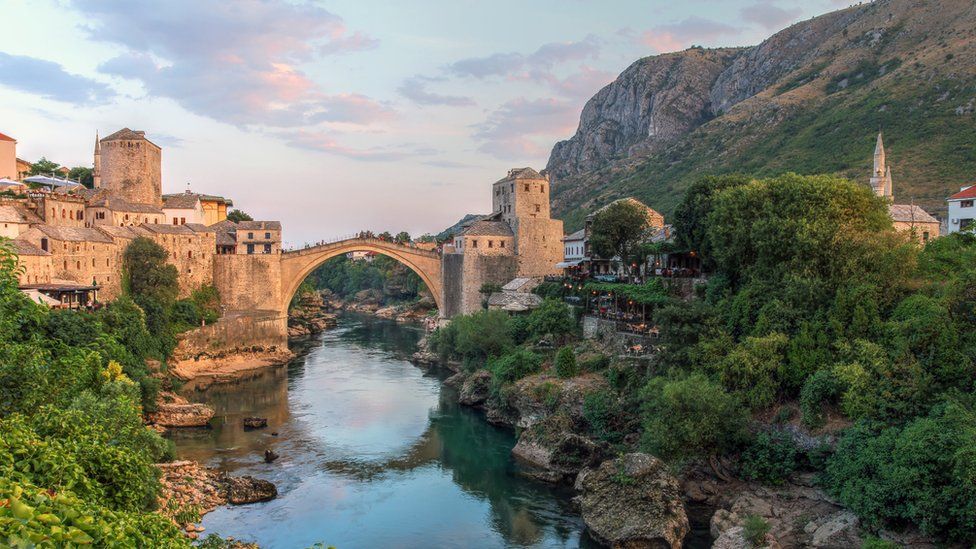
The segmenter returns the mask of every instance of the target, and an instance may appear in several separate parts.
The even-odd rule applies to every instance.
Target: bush
[[[600,390],[586,394],[584,398],[582,413],[590,432],[595,438],[613,444],[621,443],[625,433],[621,433],[621,424],[620,417],[622,413],[619,400],[616,394],[609,390]]]
[[[490,310],[456,317],[447,326],[437,329],[429,338],[428,343],[433,352],[437,353],[443,360],[451,359],[462,360],[468,370],[481,368],[489,358],[503,355],[513,347],[514,343],[508,314],[502,311]]]
[[[571,378],[580,374],[573,349],[569,346],[564,346],[557,352],[555,360],[555,370],[558,377],[563,378]]]
[[[592,354],[594,355],[587,356],[579,362],[580,369],[584,372],[599,372],[610,366],[610,357],[602,354]]]
[[[701,374],[694,374],[685,378],[673,380],[660,377],[652,379],[641,392],[644,433],[641,446],[651,454],[670,460],[718,455],[731,450],[744,438],[747,413],[735,397]]]
[[[744,478],[771,484],[780,485],[797,469],[797,449],[790,434],[784,431],[760,432],[749,447],[743,452],[741,471]]]
[[[973,543],[976,539],[976,439],[976,414],[958,402],[948,402],[935,407],[927,416],[912,420],[903,427],[891,427],[876,432],[865,421],[854,425],[840,440],[835,453],[828,461],[825,477],[826,486],[844,505],[856,513],[868,528],[874,529],[905,524],[916,524],[924,534],[954,542]]]
[[[743,534],[746,540],[751,543],[754,547],[761,547],[765,545],[765,539],[771,528],[768,522],[758,515],[748,515],[743,524]]]
[[[542,363],[542,356],[525,349],[518,348],[513,351],[500,357],[490,359],[487,366],[493,377],[493,381],[497,384],[511,383],[539,371]]]
[[[199,326],[201,317],[197,305],[192,300],[184,299],[175,302],[172,309],[171,316],[171,322],[179,326],[190,328]]]
[[[823,426],[826,420],[824,406],[836,400],[842,389],[842,385],[831,370],[820,370],[809,377],[801,390],[800,399],[800,407],[803,424],[810,428],[818,428]]]
[[[752,409],[768,408],[774,401],[778,391],[777,374],[783,367],[788,338],[785,334],[775,333],[761,337],[749,337],[742,343],[737,346],[717,365],[718,374],[724,385],[729,391],[740,391],[745,397],[746,401]]]
[[[561,340],[576,331],[576,322],[571,308],[561,301],[556,299],[545,299],[542,304],[528,315],[526,326],[529,337],[536,339],[548,336]]]

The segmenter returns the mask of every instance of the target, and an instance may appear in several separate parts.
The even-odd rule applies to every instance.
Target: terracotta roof
[[[237,223],[237,230],[281,230],[280,222],[276,221],[242,221]]]
[[[207,201],[224,203],[230,206],[234,204],[231,200],[221,196],[187,192],[180,193],[166,194],[162,195],[164,202],[180,197],[195,197],[201,201]],[[173,207],[179,207],[178,205]]]
[[[218,232],[213,228],[202,224],[194,223],[187,223],[183,225],[188,228],[197,233],[213,233]]]
[[[917,205],[900,205],[894,204],[889,206],[889,214],[893,221],[899,222],[918,223],[938,223],[938,220],[933,217]]]
[[[130,202],[120,198],[104,195],[98,195],[98,198],[89,204],[92,207],[103,207],[114,211],[138,213],[164,214],[161,209],[149,204],[142,204]]]
[[[195,231],[184,225],[158,224],[154,224],[143,223],[139,227],[149,232],[161,234],[171,234],[190,235],[195,234]]]
[[[2,204],[0,207],[0,222],[11,223],[23,223],[40,224],[44,221],[32,211],[18,204]]]
[[[216,232],[216,244],[220,246],[236,246],[236,237],[234,233],[232,233],[221,231]]]
[[[482,235],[489,236],[514,236],[512,229],[507,223],[500,221],[487,221],[481,220],[473,223],[466,227],[461,233],[463,235],[478,236]]]
[[[975,184],[949,197],[948,200],[971,199],[976,197],[976,184]]]
[[[57,240],[83,242],[81,241],[110,243],[113,241],[108,236],[96,229],[84,227],[65,227],[45,225],[37,225],[34,228],[51,238]]]
[[[543,301],[542,297],[533,293],[511,292],[497,292],[490,295],[488,301],[489,307],[493,307],[510,310],[517,311],[532,309],[541,305]]]
[[[15,251],[18,255],[25,256],[47,256],[52,254],[46,251],[25,240],[15,239],[11,241]]]
[[[112,237],[119,238],[134,239],[144,234],[140,231],[136,230],[136,227],[126,226],[100,225],[95,228]]]
[[[194,209],[200,200],[198,195],[187,193],[180,193],[182,194],[167,195],[163,195],[163,209]]]
[[[15,142],[17,141],[13,138],[5,134],[1,133],[0,134],[0,141],[6,141]]]

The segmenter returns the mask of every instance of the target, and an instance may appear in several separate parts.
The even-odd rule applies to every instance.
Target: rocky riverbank
[[[336,315],[329,312],[330,306],[319,292],[306,292],[299,297],[296,304],[290,308],[288,319],[288,334],[289,338],[305,337],[336,326]]]
[[[384,303],[383,293],[375,290],[362,290],[350,298],[342,299],[327,290],[322,290],[321,294],[326,304],[327,309],[333,311],[349,311],[369,314],[399,322],[420,322],[431,315],[436,308],[436,304],[431,296],[423,295],[415,301],[390,305]]]
[[[488,422],[515,429],[520,436],[512,452],[521,468],[519,473],[539,481],[574,486],[582,518],[594,538],[611,547],[680,547],[691,530],[697,530],[696,545],[709,542],[722,549],[758,547],[805,547],[824,548],[857,547],[873,535],[903,546],[935,548],[935,544],[916,533],[868,532],[853,513],[845,509],[818,487],[812,474],[797,473],[779,487],[736,479],[737,463],[692,463],[679,470],[670,470],[658,458],[636,452],[638,437],[634,432],[614,447],[588,437],[583,405],[587,395],[607,388],[608,382],[603,374],[587,373],[564,380],[548,370],[523,378],[493,396],[491,376],[487,371],[463,372],[457,364],[441,365],[456,372],[444,383],[457,389],[460,404],[482,409]],[[761,540],[749,540],[743,526],[748,519],[760,517],[770,530]],[[413,361],[421,367],[437,367],[438,360],[422,344]],[[635,449],[617,458],[621,447]]]

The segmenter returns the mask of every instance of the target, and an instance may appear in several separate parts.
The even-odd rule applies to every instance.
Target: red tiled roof
[[[963,199],[976,198],[976,185],[974,185],[951,196],[947,199],[951,200],[958,199]]]
[[[17,141],[13,138],[2,133],[0,133],[0,141],[10,141],[14,142]]]

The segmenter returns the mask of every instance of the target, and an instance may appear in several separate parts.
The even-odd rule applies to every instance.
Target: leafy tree
[[[916,525],[926,534],[950,541],[970,544],[976,541],[976,450],[976,417],[970,408],[958,402],[951,401],[936,407],[926,416],[912,420],[903,427],[890,427],[879,432],[862,422],[849,430],[839,442],[836,452],[828,461],[826,475],[827,487],[846,506],[858,514],[866,525],[872,529],[908,523]]]
[[[94,184],[93,169],[88,167],[74,167],[69,170],[68,174],[68,178],[77,181],[88,188],[93,188]]]
[[[496,384],[502,384],[511,383],[537,372],[540,368],[542,363],[542,357],[534,352],[521,348],[517,348],[512,351],[497,357],[492,358],[488,361],[487,368],[492,374],[493,380]]]
[[[644,433],[641,446],[645,451],[668,460],[679,460],[720,455],[731,450],[744,439],[747,413],[734,396],[728,393],[720,386],[700,374],[693,374],[685,378],[669,379],[662,377],[652,378],[641,392]]]
[[[233,209],[228,212],[227,216],[227,220],[234,222],[249,221],[253,221],[253,219],[250,215],[243,211],[239,209]]]
[[[798,466],[798,453],[791,434],[785,431],[760,432],[742,455],[742,473],[745,478],[761,481],[770,484],[779,485],[785,482]]]
[[[28,175],[32,176],[41,175],[50,175],[57,172],[57,171],[61,166],[57,163],[49,160],[43,157],[41,159],[31,164]]]
[[[179,290],[178,272],[175,266],[166,263],[168,255],[165,249],[147,237],[140,237],[135,239],[127,246],[123,255],[123,267],[128,291],[138,300],[142,298],[148,298],[157,302],[165,308],[174,302]]]
[[[629,263],[632,259],[640,244],[647,238],[650,225],[645,209],[632,201],[621,200],[612,203],[600,211],[594,216],[590,231],[589,242],[594,255],[606,259],[619,258],[625,263]]]
[[[717,373],[723,384],[728,390],[742,393],[746,401],[752,409],[761,409],[769,407],[774,401],[779,390],[778,374],[783,368],[788,339],[787,335],[776,333],[763,337],[750,337],[735,347],[724,359],[717,363]]]
[[[708,237],[708,217],[713,208],[713,201],[716,194],[725,189],[749,183],[749,178],[739,175],[716,176],[711,176],[700,179],[691,185],[686,192],[682,201],[675,209],[673,220],[673,226],[678,246],[691,251],[696,251],[707,265],[711,266],[710,260],[712,256],[711,243]]]
[[[405,231],[400,231],[402,232],[397,233],[394,238],[394,242],[401,244],[406,244],[411,242],[412,240],[409,233]]]
[[[564,346],[557,352],[555,360],[555,370],[558,377],[563,378],[571,378],[576,376],[580,373],[575,354],[571,346]]]
[[[542,304],[528,315],[526,325],[529,337],[538,338],[550,336],[562,341],[576,330],[576,322],[572,310],[562,301],[555,299],[545,299]]]

